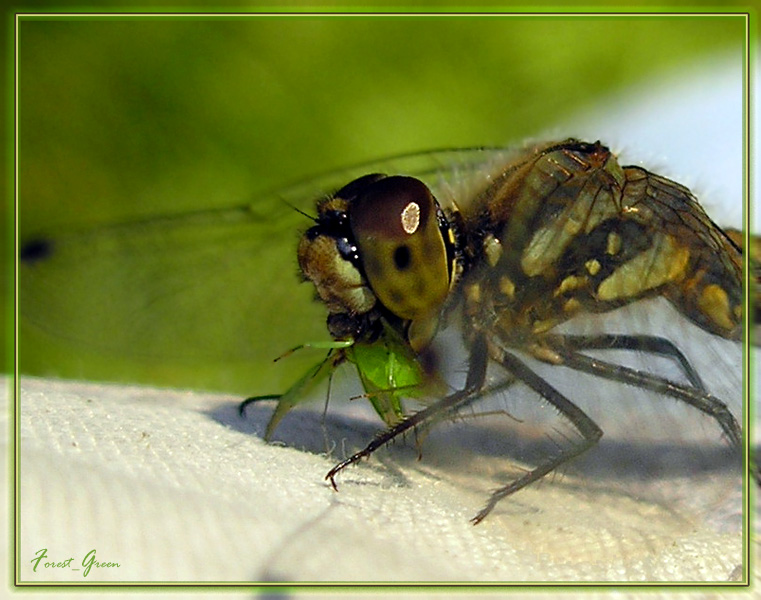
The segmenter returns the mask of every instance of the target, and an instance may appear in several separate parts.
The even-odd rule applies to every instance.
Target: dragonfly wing
[[[313,299],[313,286],[299,284],[296,248],[300,234],[311,226],[315,200],[342,187],[351,178],[374,171],[422,173],[446,182],[467,180],[490,153],[479,148],[410,154],[348,168],[301,181],[276,193],[260,195],[247,204],[93,228],[22,237],[19,259],[20,356],[22,372],[85,378],[178,383],[204,380],[205,374],[188,381],[183,376],[158,379],[152,375],[166,363],[203,366],[215,373],[236,363],[238,371],[250,370],[250,381],[261,381],[262,389],[246,383],[234,385],[244,393],[276,391],[277,379],[270,376],[272,360],[290,347],[327,338],[324,307]],[[305,369],[315,361],[306,353],[285,361],[286,368]],[[61,347],[64,356],[77,363],[73,369],[55,353],[47,362],[42,357],[49,349],[40,345]],[[96,370],[87,355],[94,355],[108,364]],[[128,372],[119,370],[125,361],[142,366]],[[144,377],[142,364],[147,365],[151,373]],[[212,387],[228,388],[223,382]]]
[[[711,220],[688,189],[674,182],[637,167],[624,167],[627,181],[622,202],[625,210],[632,211],[662,232],[662,236],[675,241],[686,254],[684,273],[665,289],[665,293],[683,314],[708,331],[733,339],[740,339],[742,331],[742,258],[740,250],[728,235]]]

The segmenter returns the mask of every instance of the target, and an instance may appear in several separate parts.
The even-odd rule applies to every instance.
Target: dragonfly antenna
[[[312,216],[295,206],[285,199],[281,198],[280,200],[290,208],[313,222],[317,223],[317,217]]]

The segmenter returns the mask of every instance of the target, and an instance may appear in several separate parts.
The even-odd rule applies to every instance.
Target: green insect
[[[276,408],[266,427],[264,439],[270,439],[280,421],[291,409],[310,398],[310,392],[327,378],[331,377],[338,366],[346,362],[353,364],[365,390],[365,395],[381,419],[390,426],[402,421],[405,415],[402,401],[404,397],[413,398],[425,389],[430,389],[431,385],[418,359],[394,331],[387,328],[384,334],[371,342],[341,341],[309,344],[295,348],[276,360],[284,358],[292,353],[305,347],[330,349],[328,356],[309,368],[284,394],[258,396],[247,399],[239,407],[240,413],[244,416],[246,406],[254,402],[274,399],[278,401]]]

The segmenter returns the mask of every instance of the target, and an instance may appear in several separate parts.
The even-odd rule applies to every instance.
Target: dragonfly
[[[642,335],[601,334],[581,336],[554,333],[558,325],[583,312],[604,313],[653,295],[663,296],[699,327],[717,336],[739,341],[742,333],[742,255],[734,240],[710,220],[691,193],[683,186],[638,167],[620,167],[610,150],[601,144],[571,140],[530,148],[498,166],[467,199],[448,197],[441,204],[422,181],[414,177],[375,173],[360,177],[319,202],[314,226],[305,232],[297,248],[300,269],[328,310],[327,327],[335,341],[353,344],[380,344],[392,331],[416,354],[423,355],[447,314],[457,311],[469,356],[465,386],[414,414],[403,415],[394,396],[386,393],[395,410],[373,406],[389,427],[365,447],[333,467],[326,476],[335,489],[338,473],[408,431],[436,421],[484,393],[488,363],[495,363],[557,409],[580,433],[583,441],[552,456],[522,476],[495,491],[472,521],[479,524],[501,500],[538,480],[595,445],[603,435],[602,429],[579,407],[520,360],[513,350],[520,350],[541,361],[561,365],[675,398],[714,418],[730,445],[739,453],[742,442],[741,426],[722,400],[708,393],[698,374],[676,345],[664,338]],[[683,368],[688,385],[585,355],[584,349],[634,350],[669,356]],[[290,391],[279,404],[278,417],[293,404]],[[393,375],[386,371],[381,378],[393,384]],[[338,361],[353,360],[341,351]]]
[[[284,394],[254,396],[240,407],[266,398],[279,400],[265,434],[269,438],[285,414],[309,396],[308,391],[346,362],[355,366],[369,401],[387,427],[363,448],[334,466],[325,477],[337,490],[336,475],[398,437],[448,419],[498,389],[503,392],[520,383],[550,405],[577,430],[581,440],[551,455],[521,476],[496,489],[471,522],[480,523],[500,501],[548,475],[599,443],[604,431],[584,410],[537,372],[521,355],[669,397],[708,415],[736,453],[742,453],[742,429],[724,400],[708,391],[700,375],[676,344],[665,337],[615,332],[564,334],[562,326],[580,316],[605,314],[649,298],[664,298],[695,326],[713,336],[740,343],[743,330],[742,253],[736,243],[707,216],[689,189],[637,166],[622,167],[607,146],[572,139],[523,148],[461,149],[400,156],[378,164],[378,171],[363,165],[291,188],[273,203],[202,212],[62,236],[39,236],[26,241],[20,252],[20,313],[35,326],[101,347],[148,356],[177,355],[254,356],[271,348],[250,326],[269,306],[269,314],[286,313],[294,291],[274,292],[258,282],[255,271],[242,279],[239,272],[256,252],[258,261],[277,260],[275,248],[260,243],[294,231],[293,221],[309,215],[303,199],[319,197],[312,223],[297,242],[297,266],[316,297],[330,339],[311,345],[329,349],[328,356],[309,368]],[[466,380],[454,391],[439,377],[435,344],[440,332],[453,325],[460,327],[466,355]],[[590,356],[593,350],[615,350],[664,356],[675,363],[683,376],[681,381]],[[214,326],[201,330],[188,325],[185,316],[206,314],[214,306]],[[67,302],[62,289],[80,285],[93,288],[83,309],[80,297]],[[408,413],[403,400],[427,396],[423,410]],[[114,327],[108,303],[118,302],[124,322]],[[495,386],[486,375],[491,364],[501,370],[503,379]],[[303,344],[288,327],[284,318],[281,339]],[[77,264],[80,268],[64,277],[60,264]],[[106,255],[117,259],[122,268],[116,276]],[[236,287],[224,279],[234,270]],[[63,303],[53,311],[49,306],[63,297]]]

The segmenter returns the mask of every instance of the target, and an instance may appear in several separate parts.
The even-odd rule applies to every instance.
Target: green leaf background
[[[241,17],[82,18],[24,17],[18,28],[18,227],[22,243],[41,232],[51,234],[160,216],[250,204],[255,211],[260,194],[309,175],[387,155],[430,148],[519,143],[616,90],[721,52],[744,52],[744,20],[738,16],[255,16]],[[175,360],[170,348],[159,358],[136,359],[127,353],[102,353],[99,348],[22,322],[19,330],[20,372],[30,374],[147,383],[258,394],[282,391],[300,370],[270,362],[288,347],[278,326],[262,319],[248,335],[261,340],[262,355],[217,362]],[[319,306],[303,309],[305,291],[295,275],[295,245],[299,231],[284,231],[282,223],[265,224],[269,209],[262,205],[261,258],[254,270],[239,277],[287,298],[292,288],[300,301],[280,306],[294,323],[304,321],[305,343],[325,332]],[[213,300],[187,327],[213,329],[218,318]],[[66,295],[67,275],[76,278],[77,264],[60,274],[60,294]],[[67,302],[86,301],[69,293]]]

